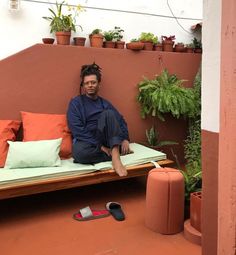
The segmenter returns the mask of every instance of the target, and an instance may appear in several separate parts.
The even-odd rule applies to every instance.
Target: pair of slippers
[[[100,210],[96,210],[92,209],[88,206],[79,210],[79,212],[75,213],[73,216],[74,219],[80,221],[86,221],[95,219],[100,218],[106,217],[110,215],[111,215],[118,221],[123,221],[125,218],[125,216],[120,204],[116,202],[108,202],[106,205],[106,209]]]

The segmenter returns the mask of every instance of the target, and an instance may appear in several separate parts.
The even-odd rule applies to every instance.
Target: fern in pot
[[[175,118],[186,117],[190,117],[195,115],[197,110],[197,106],[194,93],[192,88],[187,88],[183,87],[184,80],[178,79],[175,74],[169,74],[168,70],[163,70],[160,75],[156,75],[154,79],[150,79],[144,78],[138,85],[139,92],[137,98],[141,106],[141,114],[142,118],[146,118],[148,116],[152,116],[154,120],[157,117],[160,121],[165,121],[165,114],[171,114]],[[172,147],[169,143],[169,148],[164,152],[167,154],[168,158],[172,158],[178,165],[178,160],[177,156],[174,152]],[[172,141],[172,145],[174,144]]]

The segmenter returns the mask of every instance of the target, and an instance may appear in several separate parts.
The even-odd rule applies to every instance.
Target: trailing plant
[[[155,79],[151,80],[144,78],[138,85],[139,89],[139,93],[137,98],[141,106],[141,116],[145,119],[147,115],[156,116],[163,121],[165,120],[163,114],[166,113],[171,113],[173,117],[178,118],[181,116],[191,117],[195,116],[196,112],[196,105],[195,96],[192,88],[186,88],[182,86],[184,80],[178,79],[176,75],[170,75],[165,68],[160,75],[156,75]]]
[[[62,3],[57,3],[56,1],[56,11],[50,8],[47,9],[51,12],[51,16],[49,17],[42,17],[45,19],[49,21],[50,21],[50,25],[51,29],[50,31],[51,33],[56,32],[65,32],[76,31],[76,27],[75,22],[76,24],[76,18],[80,12],[84,10],[81,5],[79,5],[76,7],[70,6],[72,5],[65,4],[65,1],[60,2]],[[68,14],[63,14],[62,10],[64,5],[68,7]],[[82,31],[82,28],[83,27],[79,26],[81,29]]]
[[[184,148],[185,158],[187,162],[185,171],[182,171],[185,181],[185,194],[186,202],[189,203],[190,197],[190,193],[201,190],[202,178],[201,154],[201,76],[199,72],[196,77],[194,82],[194,86],[193,90],[196,103],[196,112],[193,117],[189,119],[189,133],[185,141]]]
[[[153,125],[150,129],[151,130],[146,130],[146,135],[148,143],[151,146],[157,146],[159,147],[167,145],[176,145],[179,143],[172,141],[159,141],[159,134],[158,132],[154,127]]]

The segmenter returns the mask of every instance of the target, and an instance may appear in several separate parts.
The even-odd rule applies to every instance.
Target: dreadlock
[[[81,68],[80,79],[81,77],[81,84],[79,85],[83,86],[84,78],[85,76],[92,75],[96,75],[98,82],[102,81],[101,80],[101,68],[94,62],[93,64],[87,65],[83,65]]]

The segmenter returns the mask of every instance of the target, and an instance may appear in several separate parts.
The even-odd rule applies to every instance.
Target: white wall
[[[68,0],[67,3],[76,5],[79,3],[83,6],[104,8],[109,9],[124,10],[128,12],[121,12],[105,10],[99,10],[86,8],[86,12],[81,13],[76,23],[83,27],[83,33],[79,29],[75,36],[87,36],[94,28],[100,28],[104,31],[112,29],[116,26],[119,26],[125,30],[124,35],[124,39],[128,41],[133,38],[138,38],[141,32],[151,32],[155,34],[159,37],[162,35],[176,35],[176,41],[180,42],[189,43],[194,36],[190,29],[191,25],[198,23],[202,16],[202,1],[190,0],[169,0],[169,3],[175,15],[179,17],[192,18],[197,20],[191,20],[179,19],[180,24],[190,33],[184,31],[177,23],[175,19],[139,14],[130,13],[128,11],[147,13],[157,15],[172,15],[167,5],[167,0],[151,0],[147,1],[143,0],[122,0],[118,1],[106,0]],[[25,48],[40,42],[42,38],[52,36],[49,32],[49,23],[45,20],[41,16],[51,16],[47,7],[56,7],[49,4],[55,2],[55,0],[38,0],[40,3],[27,0],[21,0],[21,9],[17,12],[10,12],[8,9],[8,0],[0,0],[0,19],[1,29],[0,52],[0,59],[4,58]]]
[[[202,60],[202,129],[214,132],[219,132],[220,114],[220,58],[221,24],[221,0],[205,0],[204,5],[203,22],[204,24],[202,32],[203,52],[204,52]]]

